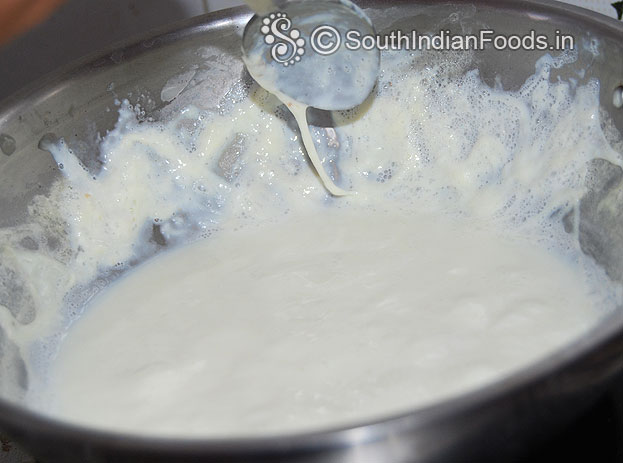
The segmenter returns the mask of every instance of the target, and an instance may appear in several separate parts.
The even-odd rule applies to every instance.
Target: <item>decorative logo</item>
[[[305,41],[300,35],[300,31],[294,28],[290,30],[292,23],[285,13],[273,13],[263,19],[263,24],[260,30],[264,37],[265,44],[272,45],[271,51],[271,55],[274,60],[286,66],[293,65],[300,60],[305,51]]]

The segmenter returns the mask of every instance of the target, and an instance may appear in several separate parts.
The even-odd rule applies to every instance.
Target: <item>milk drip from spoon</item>
[[[376,82],[380,65],[380,52],[375,48],[368,50],[361,48],[354,50],[347,49],[344,43],[347,31],[357,31],[360,37],[376,33],[370,20],[361,9],[347,0],[295,0],[291,1],[255,0],[245,0],[256,13],[245,27],[242,44],[243,59],[249,72],[258,84],[281,100],[292,113],[299,127],[303,143],[314,167],[327,190],[334,196],[342,196],[350,193],[338,187],[324,169],[317,152],[308,127],[307,108],[311,107],[323,110],[347,110],[360,104],[368,97]]]

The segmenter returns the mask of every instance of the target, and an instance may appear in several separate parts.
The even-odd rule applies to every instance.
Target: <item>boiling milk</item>
[[[290,218],[278,224],[228,233],[155,258],[102,294],[64,340],[53,374],[54,412],[73,421],[121,430],[197,436],[291,432],[387,415],[471,389],[522,365],[584,331],[594,320],[588,288],[579,272],[520,238],[511,241],[466,223],[445,221],[435,216],[329,210]]]
[[[597,81],[575,88],[566,82],[549,83],[550,70],[573,61],[573,53],[541,58],[532,77],[516,92],[490,88],[458,58],[412,72],[419,55],[386,54],[377,93],[357,110],[334,114],[335,127],[312,129],[325,171],[338,186],[353,193],[340,199],[328,195],[308,163],[291,117],[274,97],[257,87],[236,86],[216,110],[203,110],[190,106],[167,122],[137,121],[136,109],[122,103],[118,125],[101,144],[102,169],[95,173],[84,168],[62,142],[51,149],[65,176],[47,197],[38,199],[31,212],[43,216],[59,209],[71,240],[70,273],[60,286],[114,279],[118,273],[134,269],[82,309],[65,296],[64,308],[50,325],[69,326],[61,343],[51,337],[44,362],[34,363],[29,404],[67,420],[130,432],[200,436],[249,435],[307,430],[382,416],[426,404],[473,389],[504,376],[577,338],[622,302],[620,290],[578,250],[577,231],[565,232],[562,217],[577,225],[577,202],[585,190],[586,164],[599,157],[620,165],[620,155],[608,145],[600,126]],[[12,335],[26,344],[34,331],[15,329]],[[161,254],[136,267],[156,252]]]

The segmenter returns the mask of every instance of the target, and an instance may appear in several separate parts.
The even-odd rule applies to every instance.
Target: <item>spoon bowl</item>
[[[347,0],[319,0],[315,1],[294,1],[283,4],[278,10],[266,12],[266,7],[256,9],[257,13],[248,23],[244,31],[242,45],[244,61],[252,77],[263,87],[272,93],[284,95],[296,102],[322,110],[343,110],[352,108],[362,103],[368,96],[376,84],[380,66],[380,53],[378,48],[357,46],[365,36],[375,36],[375,31],[370,20],[361,9]]]

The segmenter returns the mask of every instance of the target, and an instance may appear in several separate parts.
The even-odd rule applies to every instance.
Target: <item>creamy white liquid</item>
[[[315,170],[326,189],[334,196],[343,196],[350,193],[337,186],[325,170],[312,138],[308,123],[307,114],[308,106],[289,97],[278,90],[275,86],[275,79],[266,67],[267,66],[258,65],[263,59],[257,51],[252,53],[245,61],[248,70],[254,79],[265,89],[277,97],[285,105],[295,118],[298,127],[301,134],[301,138],[307,154]],[[257,72],[261,70],[266,71],[267,74]]]
[[[518,368],[583,331],[593,318],[589,291],[579,271],[520,238],[501,238],[475,224],[422,215],[374,214],[358,211],[322,209],[255,229],[228,232],[158,257],[100,295],[64,340],[52,376],[52,412],[72,421],[119,430],[190,436],[253,435],[301,431],[387,415],[467,391]]]
[[[214,435],[257,434],[328,426],[433,402],[495,380],[581,336],[622,303],[621,290],[578,249],[576,204],[585,192],[586,163],[597,157],[622,164],[602,133],[596,81],[575,88],[567,82],[550,82],[550,70],[573,61],[573,53],[540,59],[534,73],[517,92],[488,88],[459,54],[414,70],[421,56],[386,53],[376,95],[355,111],[334,114],[335,127],[312,130],[322,166],[340,188],[357,192],[337,199],[328,194],[315,174],[280,102],[263,90],[234,88],[218,107],[204,110],[189,106],[160,122],[137,122],[136,110],[123,103],[117,125],[101,143],[102,170],[88,173],[63,143],[50,148],[64,174],[47,195],[34,198],[29,225],[0,232],[2,263],[23,279],[36,302],[37,317],[28,323],[27,313],[0,307],[0,325],[25,356],[29,382],[26,404],[51,415],[139,433]],[[84,299],[163,248],[152,235],[154,227],[170,252],[146,263],[84,308]],[[25,236],[40,244],[38,252],[19,246]],[[56,247],[45,246],[50,233],[58,238]],[[183,288],[197,293],[185,305]],[[203,239],[179,251],[173,248]]]

